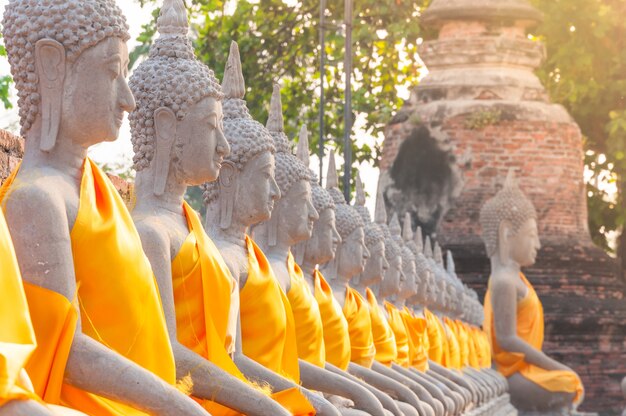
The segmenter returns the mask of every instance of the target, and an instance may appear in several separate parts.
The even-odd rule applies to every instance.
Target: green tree
[[[626,1],[620,0],[533,0],[534,5],[544,13],[544,21],[534,32],[547,47],[547,60],[537,73],[548,89],[553,100],[565,106],[580,126],[585,140],[584,145],[587,152],[586,164],[594,173],[596,177],[608,177],[607,181],[615,181],[619,192],[616,201],[612,201],[603,191],[595,186],[593,182],[588,185],[589,219],[592,236],[599,245],[609,250],[607,232],[622,230],[626,217],[626,43],[626,20],[622,19],[626,11]],[[618,250],[618,255],[626,266],[626,234],[622,233]],[[606,155],[606,160],[599,156]]]
[[[9,109],[13,108],[13,106],[9,99],[9,89],[13,78],[9,75],[0,76],[0,99],[5,109]],[[0,58],[6,58],[6,50],[2,42],[2,35],[0,32]]]

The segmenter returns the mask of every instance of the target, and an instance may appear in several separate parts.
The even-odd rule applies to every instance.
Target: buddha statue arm
[[[332,365],[333,364],[326,363],[326,369],[335,373],[343,376],[362,386],[373,394],[387,411],[391,412],[395,416],[404,416],[393,399],[389,395],[370,385],[366,383],[362,380]]]
[[[397,381],[410,388],[418,397],[421,401],[427,404],[435,410],[438,415],[443,411],[443,404],[434,399],[427,389],[426,389],[416,380],[409,374],[404,374],[396,370],[396,367],[402,368],[398,366],[393,366],[390,368],[385,366],[379,362],[375,361],[373,364],[372,369],[377,372]]]
[[[347,398],[353,401],[358,409],[368,412],[371,416],[383,416],[383,407],[373,394],[364,388],[350,380],[337,374],[311,364],[300,359],[300,371],[302,383],[306,388]]]
[[[25,281],[60,294],[70,301],[76,299],[77,286],[75,278],[67,208],[60,192],[36,187],[22,187],[14,190],[7,202],[6,216],[13,239],[19,265]],[[152,415],[173,416],[181,414],[207,416],[201,407],[155,375],[82,333],[81,320],[78,312],[78,319],[65,370],[65,381],[73,386],[128,405]]]
[[[494,274],[490,282],[491,292],[491,298],[495,320],[495,334],[499,347],[507,351],[524,354],[524,359],[527,363],[535,365],[546,370],[563,370],[573,372],[570,368],[549,357],[541,351],[536,349],[517,335],[517,295],[515,286],[507,279]]]
[[[348,369],[350,373],[388,394],[400,401],[407,403],[416,409],[421,416],[426,414],[419,399],[411,389],[396,381],[386,376],[354,363],[350,363]]]
[[[13,400],[1,406],[0,407],[0,416],[54,416],[53,412],[39,403],[33,400]]]
[[[162,228],[139,222],[137,228],[143,244],[144,251],[152,266],[158,285],[170,340],[175,359],[178,380],[190,374],[193,382],[192,394],[198,398],[211,400],[242,413],[253,416],[270,414],[288,416],[290,413],[276,402],[269,398],[261,392],[251,387],[244,382],[231,375],[185,346],[177,340],[176,316],[172,282],[170,241],[166,233]]]
[[[477,400],[477,393],[470,383],[458,374],[434,362],[429,361],[429,368],[428,374],[445,384],[450,388],[458,392],[464,396],[467,401]]]
[[[424,374],[417,371],[412,371],[409,369],[400,366],[394,365],[391,367],[400,374],[409,378],[415,381],[428,392],[433,399],[439,401],[446,408],[446,402],[445,395],[438,385],[428,378],[424,377]]]

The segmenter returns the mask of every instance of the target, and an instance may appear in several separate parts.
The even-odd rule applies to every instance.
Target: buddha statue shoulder
[[[582,400],[583,388],[580,379],[574,371],[545,354],[542,350],[543,334],[543,311],[540,300],[531,283],[522,272],[522,268],[534,265],[540,245],[537,224],[537,214],[532,203],[520,188],[513,171],[511,169],[501,190],[484,204],[480,213],[480,221],[483,231],[482,236],[491,264],[491,274],[485,299],[485,328],[493,349],[493,355],[498,371],[507,377],[512,404],[522,410],[551,412],[570,409]]]
[[[24,159],[0,191],[2,202],[23,279],[38,346],[26,367],[36,393],[46,402],[64,404],[88,414],[137,415],[207,415],[200,406],[176,388],[176,369],[158,293],[150,265],[143,252],[139,236],[123,201],[108,178],[86,155],[91,145],[117,139],[124,113],[135,109],[135,102],[126,80],[129,59],[126,41],[130,38],[125,18],[113,0],[94,0],[33,3],[27,0],[11,0],[6,6],[3,25],[8,57],[18,92],[22,133],[26,140]]]
[[[137,107],[130,115],[132,139],[136,152],[134,160],[137,173],[135,187],[136,201],[133,216],[147,256],[154,270],[167,323],[178,374],[188,374],[191,378],[193,395],[211,415],[229,415],[235,412],[252,415],[291,415],[288,411],[247,381],[231,359],[234,347],[239,299],[238,287],[220,253],[205,232],[200,217],[183,199],[187,187],[217,180],[222,162],[231,151],[223,133],[222,89],[211,70],[195,58],[188,32],[187,14],[182,0],[164,3],[161,14],[172,15],[170,20],[159,19],[157,26],[160,36],[152,46],[149,58],[138,67],[131,78],[130,86],[137,101]]]

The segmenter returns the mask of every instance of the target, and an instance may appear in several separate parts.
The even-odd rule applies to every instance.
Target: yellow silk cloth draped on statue
[[[454,325],[454,330],[459,344],[460,356],[460,363],[461,367],[470,366],[470,357],[469,336],[464,325],[459,319],[452,321]]]
[[[409,347],[409,337],[402,317],[399,310],[392,304],[386,301],[384,304],[387,311],[388,322],[394,334],[396,341],[397,350],[398,354],[395,363],[403,367],[408,368],[410,364]]]
[[[347,370],[351,356],[351,348],[349,330],[348,324],[341,307],[336,299],[330,286],[325,279],[320,271],[316,269],[313,273],[315,289],[315,297],[318,304],[323,326],[323,332],[326,356],[326,361],[343,370]]]
[[[239,296],[237,285],[217,248],[205,232],[196,212],[185,201],[183,208],[190,233],[172,263],[172,276],[177,326],[177,339],[184,345],[233,376],[249,384],[249,382],[236,366],[228,352],[235,341],[230,327],[232,318],[231,308],[238,305],[232,305],[231,299]],[[300,403],[304,398],[298,390],[294,388],[271,396],[295,415],[306,414],[299,411]],[[241,414],[236,411],[209,400],[197,400],[214,416],[232,416]]]
[[[294,318],[287,298],[275,277],[268,261],[264,254],[252,239],[246,236],[246,243],[248,255],[248,276],[245,285],[240,292],[240,309],[243,353],[250,358],[271,370],[286,377],[299,384],[300,379]]]
[[[428,345],[429,343],[428,355],[430,360],[441,365],[443,361],[443,343],[439,327],[436,321],[437,319],[435,315],[426,308],[424,308],[424,315],[426,319],[427,327]]]
[[[515,373],[519,373],[529,380],[537,384],[548,391],[576,393],[574,401],[578,402],[582,398],[583,390],[582,382],[575,373],[567,371],[549,371],[528,363],[524,359],[524,355],[520,353],[509,352],[500,348],[497,342],[495,332],[495,324],[489,287],[484,300],[485,324],[485,329],[493,351],[493,356],[499,372],[508,377]],[[544,334],[544,318],[542,305],[533,287],[524,275],[520,273],[520,277],[528,288],[528,292],[525,298],[517,303],[517,336],[538,350],[542,349]]]
[[[461,323],[462,326],[466,334],[467,339],[468,359],[468,365],[476,370],[481,368],[479,359],[479,355],[477,349],[476,339],[476,335],[474,331],[474,327],[466,323]]]
[[[422,372],[426,372],[429,368],[428,359],[428,349],[429,351],[427,328],[427,323],[425,318],[416,316],[406,307],[400,312],[405,324],[408,333],[410,366]]]
[[[291,280],[291,286],[287,295],[294,316],[295,324],[298,353],[299,358],[319,367],[324,367],[326,362],[326,357],[324,341],[323,325],[319,306],[307,283],[304,278],[301,268],[296,263],[290,251],[287,261],[287,267]]]
[[[80,190],[79,208],[74,227],[70,233],[77,290],[76,307],[80,309],[83,333],[153,373],[173,385],[176,381],[175,366],[157,286],[148,260],[144,254],[139,236],[123,201],[107,177],[88,157],[84,162]],[[37,393],[48,403],[62,403],[93,416],[132,416],[145,414],[129,407],[78,389],[63,383],[63,374],[76,328],[76,309],[64,296],[41,287],[25,284],[25,288],[38,345],[27,369]],[[1,200],[11,187],[22,185],[14,181],[15,173],[7,182],[0,193]]]
[[[21,382],[20,375],[36,347],[35,335],[31,324],[29,311],[22,284],[19,270],[9,232],[2,213],[0,210],[0,293],[2,297],[0,304],[0,406],[11,400],[31,399],[36,400],[41,400]]]
[[[375,360],[389,367],[397,358],[398,353],[394,333],[389,324],[383,312],[380,307],[374,294],[368,287],[366,290],[366,296],[369,306],[373,338],[376,351]]]
[[[453,321],[447,317],[444,317],[443,323],[445,331],[447,335],[449,356],[448,367],[449,368],[460,370],[462,366],[461,363],[461,350],[460,346],[455,329],[455,326]]]
[[[373,365],[376,353],[372,331],[372,326],[369,309],[366,300],[354,289],[347,286],[344,304],[343,313],[348,323],[351,351],[351,362],[369,368]]]

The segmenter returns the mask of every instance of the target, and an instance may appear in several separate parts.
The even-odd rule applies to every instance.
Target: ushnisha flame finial
[[[439,265],[443,267],[444,267],[444,263],[442,250],[441,247],[438,242],[434,243],[433,255],[435,262]]]
[[[407,242],[412,241],[414,237],[413,231],[412,229],[411,216],[409,212],[405,212],[405,217],[403,223],[403,227],[402,236],[404,241]]]
[[[242,68],[238,45],[235,41],[231,41],[230,50],[226,66],[222,83],[222,88],[226,99],[243,99],[245,95],[245,83]]]
[[[299,139],[296,151],[296,155],[308,169],[309,168],[310,162],[309,144],[308,133],[307,125],[303,125],[300,131],[299,135]]]
[[[179,35],[186,36],[189,29],[189,25],[187,17],[187,12],[183,0],[164,0],[157,23],[157,30],[162,35]]]
[[[418,226],[416,231],[414,240],[418,251],[419,253],[423,253],[424,251],[424,243],[423,234],[421,226]]]
[[[326,185],[326,189],[338,188],[338,183],[339,183],[336,165],[335,154],[334,150],[331,150],[329,157],[329,161],[327,173]]]
[[[273,91],[270,103],[269,117],[267,122],[266,127],[270,132],[284,132],[284,120],[282,110],[282,103],[280,90],[280,86],[275,83],[273,87]]]
[[[424,254],[427,259],[433,259],[433,252],[432,245],[431,241],[430,236],[426,236],[426,238],[424,244]]]
[[[377,194],[377,198],[375,210],[375,223],[380,224],[387,225],[387,215],[385,203],[383,194],[380,186]]]
[[[389,225],[389,229],[393,237],[394,236],[401,236],[402,229],[399,221],[398,214],[394,212],[390,221]]]
[[[357,173],[355,182],[356,184],[356,196],[355,201],[357,206],[365,206],[366,202],[366,197],[363,183],[361,179],[360,174]]]
[[[453,255],[452,253],[449,249],[447,252],[447,271],[450,275],[454,276],[456,275],[455,270],[455,265]]]

